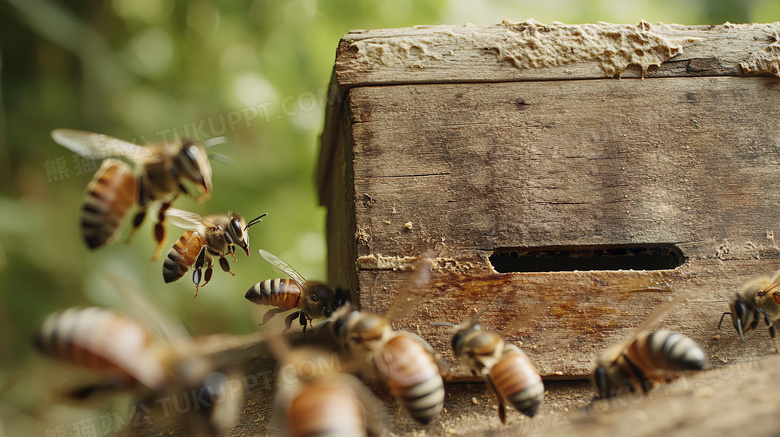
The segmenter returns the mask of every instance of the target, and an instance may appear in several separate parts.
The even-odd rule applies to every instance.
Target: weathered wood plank
[[[739,75],[750,73],[777,75],[778,50],[775,37],[780,29],[780,24],[726,24],[718,26],[693,26],[641,23],[634,25],[621,25],[604,23],[572,25],[560,23],[544,24],[529,20],[521,23],[506,22],[492,26],[422,26],[411,28],[356,31],[344,36],[339,45],[334,72],[342,92],[351,87],[378,84],[440,83],[599,78],[618,76],[638,77],[645,73],[646,77]]]
[[[753,333],[747,346],[740,345],[731,329],[724,332],[724,341],[713,341],[726,298],[753,276],[770,273],[779,267],[780,251],[773,237],[780,208],[777,164],[780,160],[780,128],[774,121],[779,95],[777,78],[651,78],[640,81],[581,81],[421,85],[352,88],[346,108],[349,121],[352,175],[346,175],[348,189],[354,192],[355,227],[334,232],[356,233],[360,308],[383,313],[408,273],[372,265],[372,258],[412,256],[432,248],[439,263],[428,297],[401,326],[412,328],[442,351],[448,350],[448,333],[428,325],[433,320],[456,322],[485,309],[484,323],[498,329],[521,317],[528,308],[547,307],[529,326],[509,337],[524,344],[543,375],[569,377],[587,375],[594,354],[626,336],[663,300],[685,294],[690,302],[671,313],[663,325],[687,334],[716,351],[715,364],[766,355],[773,351],[764,332]],[[678,269],[654,272],[616,271],[497,274],[486,260],[496,248],[656,245],[675,244],[689,261]],[[466,377],[465,367],[454,365],[455,374]],[[350,272],[350,265],[336,267]]]

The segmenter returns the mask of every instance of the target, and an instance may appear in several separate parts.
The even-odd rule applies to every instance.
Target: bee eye
[[[242,234],[242,228],[240,223],[239,220],[234,218],[230,221],[230,225],[231,229],[234,234],[234,235],[239,236]]]
[[[324,308],[324,309],[323,313],[325,317],[329,317],[331,316],[332,312],[329,308]]]

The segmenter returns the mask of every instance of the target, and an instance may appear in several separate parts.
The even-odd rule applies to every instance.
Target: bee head
[[[458,355],[460,350],[462,346],[462,342],[466,335],[472,332],[477,331],[482,329],[482,327],[478,322],[477,318],[471,318],[458,325],[454,326],[453,333],[451,341],[451,345],[454,352]]]
[[[208,198],[212,192],[211,169],[210,162],[203,146],[196,144],[190,140],[183,140],[180,150],[177,157],[177,168],[179,168],[183,177],[193,182],[201,193]]]

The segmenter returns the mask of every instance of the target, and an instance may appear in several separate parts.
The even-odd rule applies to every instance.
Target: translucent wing
[[[120,298],[132,312],[134,317],[141,321],[154,333],[156,338],[173,346],[182,346],[189,345],[192,339],[184,326],[165,316],[149,299],[138,287],[133,285],[133,281],[125,280],[113,274],[106,274],[104,277],[118,292]]]
[[[307,281],[304,277],[288,264],[276,256],[259,248],[260,255],[269,263],[287,275],[297,283],[299,287],[310,295],[312,294],[309,289],[305,285]]]
[[[650,330],[655,325],[672,309],[672,307],[687,299],[685,295],[681,295],[674,299],[661,303],[632,333],[628,338],[621,343],[621,345],[627,345],[633,342],[642,332]]]
[[[402,284],[391,302],[385,315],[388,320],[393,321],[400,320],[413,314],[415,310],[424,299],[428,290],[427,286],[431,277],[432,268],[431,253],[425,256],[419,257],[417,261],[414,265],[414,270]]]
[[[78,130],[68,129],[56,129],[51,132],[52,139],[59,144],[80,155],[101,158],[112,157],[125,157],[135,161],[147,156],[151,153],[149,149],[126,141],[102,134]]]
[[[165,211],[166,216],[175,226],[189,230],[200,230],[209,223],[205,218],[195,213],[174,208],[170,208]]]

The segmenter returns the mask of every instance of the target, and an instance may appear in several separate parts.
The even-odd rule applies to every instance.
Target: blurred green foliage
[[[0,3],[0,347],[0,415],[10,435],[43,434],[45,426],[62,422],[68,413],[42,405],[47,379],[39,377],[54,365],[32,353],[29,340],[37,324],[50,312],[69,306],[94,304],[118,306],[114,293],[100,278],[106,272],[125,279],[154,296],[165,312],[183,321],[194,335],[221,332],[245,333],[254,331],[260,310],[242,298],[246,289],[256,281],[280,275],[255,254],[259,246],[279,255],[309,278],[324,277],[324,209],[318,206],[314,177],[327,88],[338,39],[351,29],[413,26],[421,24],[493,24],[505,19],[520,21],[532,17],[543,22],[557,21],[576,23],[601,21],[636,23],[640,20],[703,24],[777,20],[780,4],[774,0],[660,1],[551,0],[544,2],[441,0],[299,0],[277,1],[249,0],[121,0],[99,1],[5,0]],[[251,229],[252,259],[239,255],[234,278],[218,270],[196,300],[188,277],[174,284],[163,284],[160,263],[149,262],[153,249],[149,219],[129,246],[120,242],[90,253],[81,240],[78,224],[81,199],[94,170],[79,167],[84,164],[49,138],[50,130],[62,127],[90,130],[141,143],[172,138],[174,134],[197,138],[224,135],[229,140],[217,150],[235,159],[231,165],[213,163],[214,198],[203,205],[181,198],[174,206],[204,214],[234,209],[250,217],[269,212],[265,222]],[[166,251],[182,231],[169,224]]]

